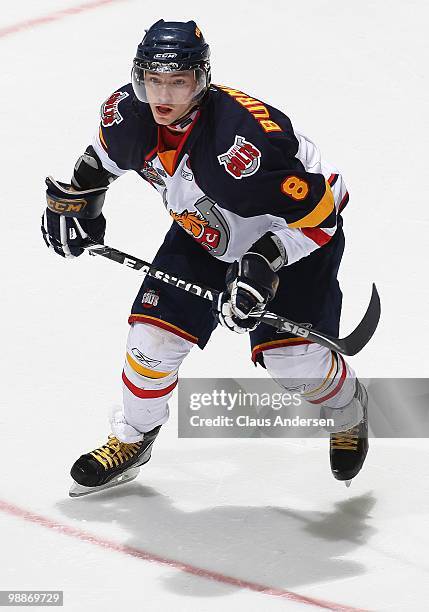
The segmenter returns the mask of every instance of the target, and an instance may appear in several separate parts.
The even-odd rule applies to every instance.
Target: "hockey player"
[[[336,278],[344,247],[341,213],[349,198],[340,172],[322,161],[319,150],[311,140],[295,130],[285,113],[232,87],[211,86],[209,48],[195,22],[167,22],[160,20],[147,31],[133,61],[131,82],[117,89],[101,107],[101,122],[92,143],[76,163],[70,185],[47,178],[47,207],[41,223],[46,245],[65,258],[80,256],[88,236],[102,243],[106,225],[102,207],[109,184],[130,169],[136,172],[157,190],[173,223],[154,259],[154,265],[180,276],[222,291],[214,310],[206,301],[147,276],[133,304],[123,372],[123,408],[111,416],[112,433],[104,445],[80,457],[70,470],[75,483],[70,495],[79,495],[127,482],[150,457],[153,442],[169,416],[168,402],[176,385],[180,364],[195,344],[203,349],[218,322],[234,333],[250,332],[253,362],[266,368],[273,378],[301,388],[305,399],[314,404],[325,418],[334,418],[335,425],[330,431],[330,463],[335,478],[349,482],[362,467],[368,448],[366,391],[342,356],[317,344],[275,330],[251,316],[264,311],[270,302],[270,310],[338,336],[342,295]]]

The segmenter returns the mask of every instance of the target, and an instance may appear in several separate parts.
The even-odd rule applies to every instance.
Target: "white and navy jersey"
[[[168,128],[158,126],[154,121],[149,105],[139,102],[134,96],[131,84],[126,84],[111,95],[101,108],[101,121],[93,145],[105,169],[118,176],[133,169],[159,192],[164,206],[172,218],[205,249],[222,261],[231,262],[243,255],[261,236],[270,231],[279,236],[285,246],[289,265],[327,243],[336,231],[338,215],[347,202],[348,196],[343,180],[335,169],[322,161],[319,150],[311,140],[293,129],[290,119],[282,112],[237,90],[222,86],[213,86],[207,98],[178,144],[172,146]]]

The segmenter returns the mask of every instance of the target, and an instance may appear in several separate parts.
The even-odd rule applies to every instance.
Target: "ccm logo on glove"
[[[67,213],[74,213],[72,214],[80,213],[86,206],[88,202],[84,199],[76,199],[70,200],[58,198],[53,198],[47,193],[47,206],[51,211],[62,214]]]

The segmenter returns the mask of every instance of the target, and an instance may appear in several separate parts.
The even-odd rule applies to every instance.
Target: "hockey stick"
[[[253,315],[260,318],[260,321],[275,328],[280,332],[287,332],[297,337],[307,339],[330,349],[349,356],[357,354],[369,342],[377,327],[381,312],[380,299],[375,284],[373,284],[371,298],[365,314],[358,326],[346,337],[342,339],[336,338],[315,330],[304,327],[285,317],[267,311],[262,315]],[[108,246],[89,241],[84,248],[92,255],[99,255],[148,275],[154,278],[215,303],[221,291],[180,278],[160,269],[145,261]]]

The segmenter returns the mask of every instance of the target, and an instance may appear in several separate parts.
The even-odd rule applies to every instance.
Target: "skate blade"
[[[83,496],[125,484],[135,479],[139,473],[140,470],[139,467],[134,467],[119,475],[107,483],[103,485],[92,487],[88,487],[78,484],[74,480],[69,492],[69,496],[74,498]]]

